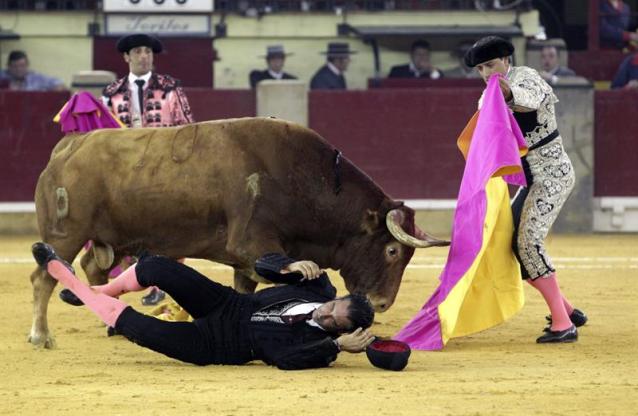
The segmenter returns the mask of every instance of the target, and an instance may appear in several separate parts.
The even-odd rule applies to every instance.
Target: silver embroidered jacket
[[[511,67],[506,76],[510,84],[513,97],[507,104],[512,109],[529,147],[534,145],[557,129],[557,124],[554,105],[558,100],[549,84],[541,78],[540,74],[534,69],[523,66]],[[481,109],[483,97],[482,95],[478,103]]]

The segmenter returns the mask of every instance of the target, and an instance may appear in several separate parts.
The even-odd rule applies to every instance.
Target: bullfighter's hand
[[[352,353],[358,353],[363,351],[374,341],[375,337],[366,330],[361,329],[363,328],[359,328],[351,333],[342,335],[336,340],[339,346],[342,351],[346,351]]]
[[[300,272],[303,276],[303,280],[311,280],[320,277],[323,272],[315,262],[307,260],[299,261],[290,264],[280,271],[283,274],[294,272]]]
[[[509,82],[505,79],[501,77],[499,77],[499,85],[506,101],[510,101],[512,99],[512,95],[511,88]]]

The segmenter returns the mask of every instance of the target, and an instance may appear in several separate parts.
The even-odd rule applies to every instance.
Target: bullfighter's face
[[[499,73],[505,76],[509,69],[509,60],[508,56],[503,58],[495,58],[477,65],[476,68],[481,76],[487,85],[489,79],[492,74]]]
[[[339,333],[349,331],[352,325],[348,313],[351,300],[337,299],[323,304],[313,312],[312,319],[324,329],[329,332]]]
[[[129,65],[130,72],[137,76],[141,76],[146,74],[152,70],[153,66],[153,52],[151,48],[144,46],[140,46],[131,49],[128,53],[124,53],[124,59]]]

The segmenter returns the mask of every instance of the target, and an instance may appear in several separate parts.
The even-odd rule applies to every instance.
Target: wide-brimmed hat
[[[162,52],[163,48],[162,43],[156,38],[152,36],[145,34],[134,34],[130,35],[127,35],[121,38],[117,42],[117,50],[121,53],[128,53],[132,49],[136,47],[143,46],[148,47],[152,49],[153,53],[158,53]]]
[[[388,370],[396,371],[400,371],[407,366],[409,357],[411,352],[409,345],[403,342],[394,340],[388,340],[377,338],[366,348],[366,354],[370,362],[376,367]]]
[[[260,58],[264,58],[268,59],[276,57],[284,57],[293,55],[293,53],[286,53],[284,49],[284,45],[271,45],[267,46],[266,51],[266,55],[261,55]]]
[[[514,45],[509,41],[497,36],[487,36],[476,42],[465,54],[464,58],[465,64],[469,67],[473,67],[484,62],[497,58],[501,58],[511,56],[514,51]]]
[[[351,50],[348,43],[337,42],[333,42],[328,44],[327,50],[320,53],[326,55],[329,57],[342,57],[357,53],[357,51]]]

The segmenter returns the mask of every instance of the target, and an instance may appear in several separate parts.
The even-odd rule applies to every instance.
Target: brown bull
[[[446,244],[415,229],[413,211],[388,197],[373,181],[312,130],[283,121],[258,118],[199,123],[182,127],[121,130],[99,130],[87,134],[66,136],[54,149],[49,163],[39,178],[35,198],[39,229],[43,241],[50,243],[61,257],[71,263],[87,240],[94,240],[94,248],[83,256],[81,263],[91,285],[106,283],[109,269],[124,255],[135,254],[141,249],[175,258],[206,258],[235,268],[235,288],[244,292],[253,292],[259,279],[253,272],[254,260],[268,252],[285,253],[294,258],[314,260],[320,267],[339,270],[349,291],[367,293],[377,309],[384,312],[394,302],[404,270],[415,248]],[[56,281],[42,271],[36,270],[32,275],[34,294],[34,318],[29,340],[35,345],[54,346],[47,324],[47,305]]]

